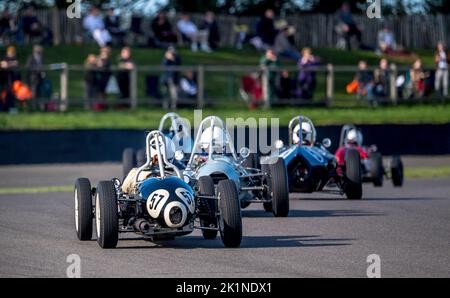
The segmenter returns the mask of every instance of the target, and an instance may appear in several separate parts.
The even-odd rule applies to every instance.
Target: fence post
[[[130,100],[131,108],[133,109],[137,108],[138,104],[137,97],[137,72],[136,65],[130,72]]]
[[[389,81],[390,87],[390,99],[394,105],[397,104],[397,88],[396,84],[397,72],[397,68],[396,64],[392,63],[390,67],[391,68],[390,83]]]
[[[197,69],[198,93],[197,91],[197,94],[198,108],[201,109],[204,107],[205,87],[205,80],[204,75],[205,71],[204,66],[200,65],[199,65]]]
[[[270,107],[270,92],[271,94],[269,83],[269,74],[270,76],[269,69],[266,67],[265,66],[262,70],[262,78],[261,76],[262,82],[263,97],[264,103],[264,108],[266,108],[266,109]]]
[[[326,87],[326,98],[328,102],[329,105],[334,96],[334,68],[333,64],[327,64],[327,75],[326,82],[327,80]]]
[[[68,108],[68,79],[69,73],[68,66],[65,62],[61,65],[60,82],[60,99],[61,101],[60,106],[60,110],[63,112],[67,110]]]

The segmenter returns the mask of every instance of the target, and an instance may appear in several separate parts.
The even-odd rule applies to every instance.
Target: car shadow
[[[333,247],[349,246],[357,239],[343,238],[323,238],[320,236],[312,235],[310,236],[247,236],[243,237],[241,245],[239,249],[266,248],[288,248]],[[226,249],[223,244],[219,236],[214,240],[205,240],[200,236],[188,236],[178,238],[175,240],[160,242],[154,242],[142,241],[141,245],[126,246],[126,241],[134,241],[145,240],[142,238],[120,239],[119,244],[120,246],[115,249],[123,250],[146,249]],[[125,242],[121,245],[120,241],[124,241]]]
[[[314,218],[337,217],[357,217],[380,216],[386,216],[382,213],[371,212],[362,210],[291,210],[287,218]],[[272,218],[275,216],[270,212],[266,212],[262,210],[243,210],[242,213],[243,217],[250,218]]]

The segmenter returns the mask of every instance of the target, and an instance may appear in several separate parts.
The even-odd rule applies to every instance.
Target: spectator
[[[132,59],[132,55],[130,47],[126,47],[121,50],[118,66],[120,70],[118,74],[118,82],[120,93],[120,99],[130,99],[130,72],[136,67]]]
[[[97,98],[98,93],[97,84],[97,70],[98,60],[97,56],[93,54],[89,54],[86,60],[84,65],[85,67],[85,74],[84,78],[86,91],[86,108],[90,107],[92,104],[92,100],[96,98]]]
[[[410,71],[410,79],[408,87],[408,89],[410,97],[418,98],[422,98],[424,96],[425,88],[425,83],[426,75],[422,67],[422,61],[419,59],[414,62],[412,69]]]
[[[116,40],[119,45],[123,46],[125,34],[121,27],[120,17],[116,15],[113,8],[109,8],[107,12],[107,15],[104,20],[105,28],[110,34],[112,38]]]
[[[285,70],[281,72],[280,80],[278,88],[277,93],[278,98],[283,99],[290,99],[294,98],[295,82],[291,77],[289,72]]]
[[[248,38],[248,33],[249,29],[248,25],[242,24],[238,25],[235,25],[234,27],[234,31],[236,35],[235,38],[235,43],[236,49],[240,50],[243,49],[244,45]]]
[[[351,37],[355,36],[360,47],[361,46],[362,36],[361,29],[354,20],[349,3],[345,2],[341,7],[341,8],[337,14],[338,26],[341,27],[344,34],[347,49],[351,51]]]
[[[277,54],[277,55],[291,59],[297,62],[299,61],[301,57],[299,52],[297,50],[291,43],[289,40],[290,33],[289,31],[289,27],[285,26],[277,35],[275,39],[274,48]]]
[[[181,34],[185,37],[190,40],[191,44],[192,51],[197,52],[199,43],[200,43],[202,50],[207,53],[211,52],[211,50],[208,43],[209,35],[207,30],[199,30],[195,24],[190,19],[189,15],[184,14],[178,22],[177,27]]]
[[[278,68],[280,65],[277,54],[274,50],[270,48],[270,49],[266,50],[266,51],[265,55],[261,58],[260,65],[263,70],[268,69],[269,69],[268,76],[268,94],[270,98],[272,98],[277,87],[278,73],[275,71],[271,71],[270,68]]]
[[[42,37],[44,29],[41,23],[36,16],[33,7],[29,7],[25,10],[24,15],[21,19],[21,24],[26,43],[30,43],[33,39]]]
[[[15,29],[15,26],[14,21],[8,9],[6,9],[1,13],[0,22],[0,45],[9,44],[11,41],[11,37]]]
[[[275,38],[277,34],[277,31],[275,27],[274,20],[275,15],[273,10],[269,9],[268,10],[267,9],[257,25],[257,36],[261,39],[263,43],[266,47],[270,47],[274,45]]]
[[[358,88],[357,90],[358,98],[362,98],[362,97],[366,96],[370,104],[375,105],[373,93],[373,76],[369,70],[368,69],[367,63],[364,61],[360,61],[358,65],[358,71],[356,75],[355,79],[358,83]]]
[[[154,35],[157,47],[161,47],[166,48],[171,44],[173,44],[177,42],[176,34],[172,31],[172,26],[168,20],[166,14],[163,12],[159,12],[153,21],[151,25]]]
[[[0,111],[9,111],[14,107],[14,103],[15,97],[12,88],[14,81],[20,79],[18,74],[14,71],[19,65],[16,55],[16,51],[13,46],[9,46],[6,53],[5,57],[1,60],[0,65]]]
[[[435,89],[441,96],[447,97],[448,95],[449,68],[449,62],[450,58],[447,53],[443,42],[439,42],[437,47],[437,51],[435,56],[435,60],[437,68],[435,75]]]
[[[19,63],[16,54],[16,50],[14,46],[9,46],[6,51],[6,53],[5,57],[1,60],[0,65],[2,77],[1,75],[1,81],[2,85],[9,87],[11,87],[12,83],[16,80],[20,79],[20,75],[16,72],[17,67],[18,69]]]
[[[215,18],[215,14],[211,11],[207,11],[209,12],[206,12],[205,17],[201,26],[199,27],[203,30],[209,31],[208,32],[209,36],[208,40],[210,48],[216,49],[219,47],[220,41],[220,30]]]
[[[390,82],[391,74],[389,68],[389,64],[387,60],[388,59],[381,59],[380,61],[379,68],[377,68],[374,72],[374,88],[373,92],[376,97],[378,97],[385,98],[389,96],[390,92]]]
[[[180,66],[181,64],[181,60],[176,51],[174,47],[169,47],[165,53],[163,63],[163,65],[167,67]],[[163,83],[167,85],[170,80],[175,86],[178,82],[178,71],[168,70],[165,74],[163,79]]]
[[[180,83],[180,88],[182,92],[187,98],[192,99],[196,98],[198,93],[198,87],[196,79],[193,71],[189,71],[181,78]]]
[[[311,99],[314,97],[314,93],[316,86],[316,72],[311,69],[313,67],[319,65],[319,58],[314,57],[310,48],[304,48],[302,51],[302,55],[300,60],[298,64],[299,68],[298,83],[297,96],[302,99]]]
[[[106,90],[109,80],[111,76],[111,49],[108,47],[104,47],[100,49],[100,54],[98,59],[97,60],[98,77],[96,82],[98,87],[98,96],[101,100],[106,98]]]
[[[83,26],[84,28],[97,43],[102,48],[109,44],[112,40],[110,33],[105,29],[105,25],[103,20],[98,9],[94,6],[90,8],[89,13],[83,20]]]
[[[387,54],[395,52],[397,49],[397,45],[394,34],[387,24],[384,24],[384,26],[382,30],[378,32],[378,51],[382,53]]]
[[[29,56],[25,66],[28,70],[28,81],[31,93],[34,99],[39,97],[38,92],[41,84],[42,84],[45,74],[42,70],[43,63],[43,50],[42,46],[36,45],[33,48],[31,56]]]

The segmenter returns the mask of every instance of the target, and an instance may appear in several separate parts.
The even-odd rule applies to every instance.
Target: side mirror
[[[284,142],[281,140],[279,140],[275,142],[275,148],[278,150],[282,149],[284,146]]]
[[[323,140],[322,143],[323,146],[328,149],[329,148],[331,147],[332,143],[332,141],[328,138],[327,138]]]
[[[249,157],[250,155],[250,149],[246,147],[244,147],[240,149],[239,154],[241,158],[245,159]]]
[[[175,152],[175,157],[174,155],[175,160],[180,161],[182,161],[184,159],[184,155],[185,156],[183,151],[179,150]]]

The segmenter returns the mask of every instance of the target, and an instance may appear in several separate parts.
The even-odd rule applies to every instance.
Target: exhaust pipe
[[[148,233],[150,229],[150,224],[147,220],[143,219],[139,219],[135,221],[134,226],[135,229],[143,233]]]

